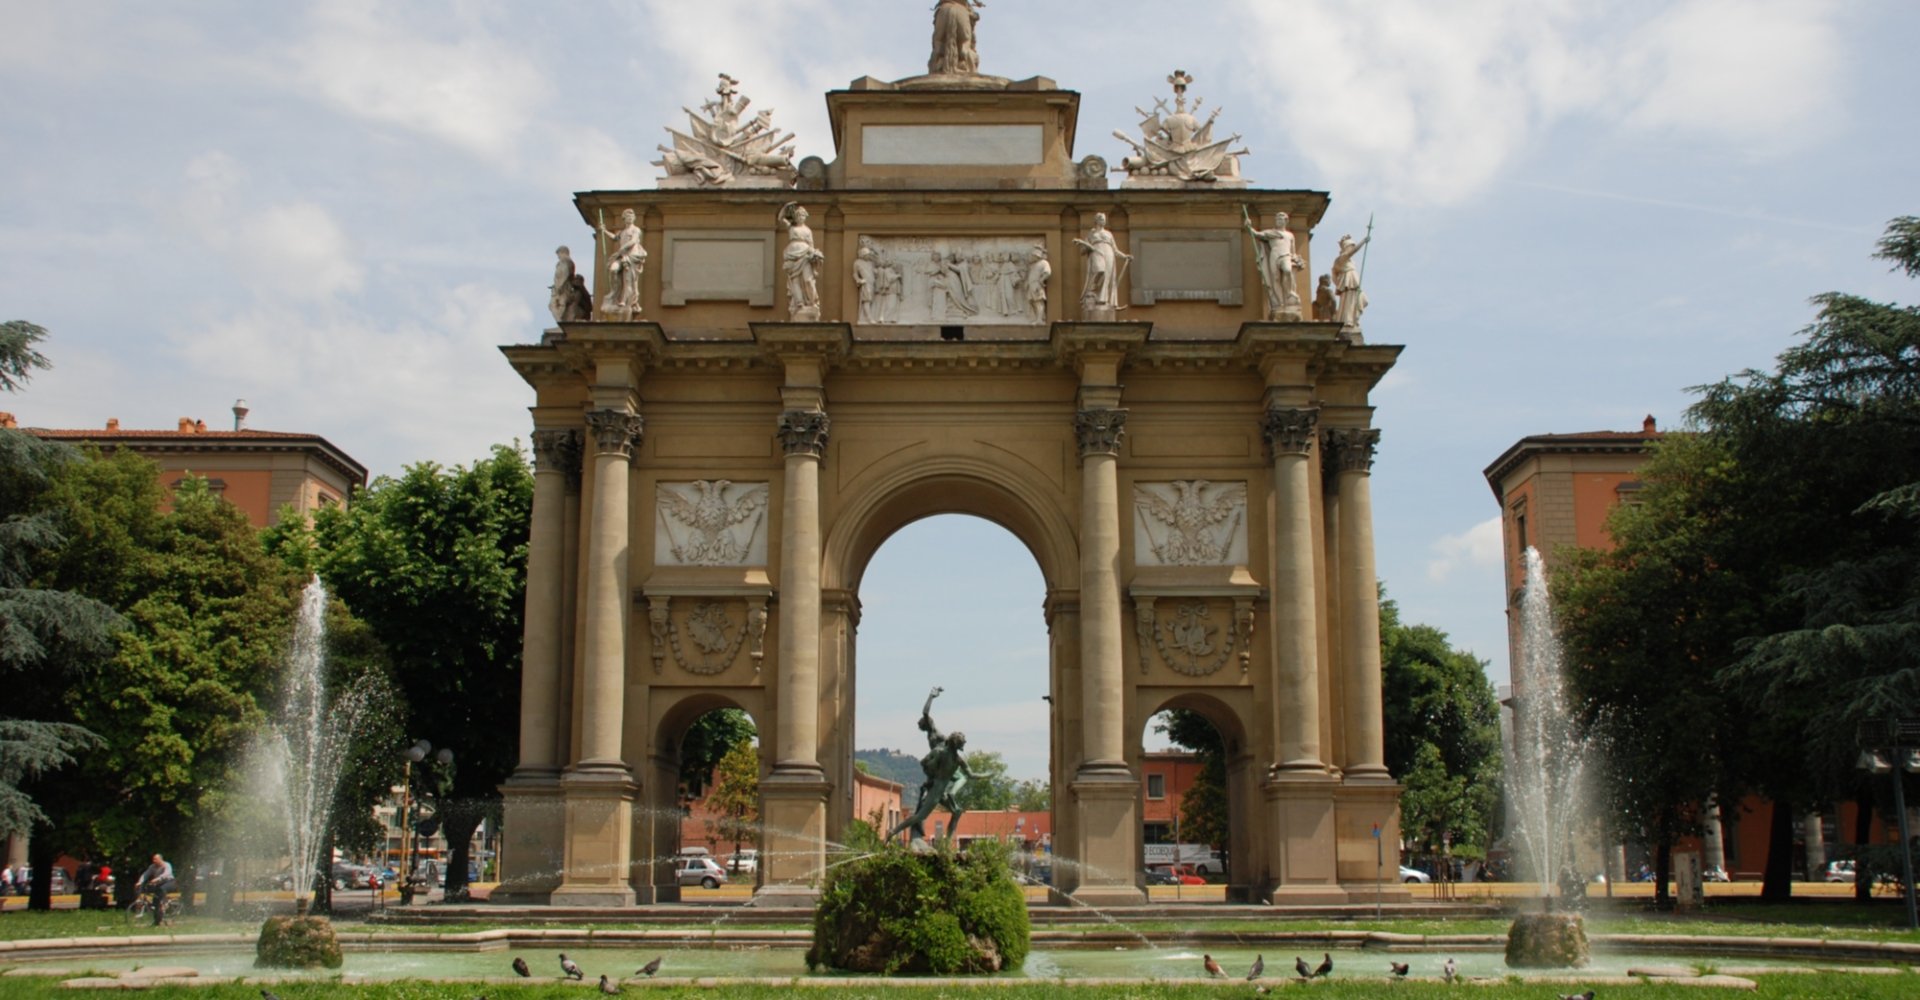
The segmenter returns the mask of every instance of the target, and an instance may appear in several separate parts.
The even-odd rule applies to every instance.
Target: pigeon
[[[521,977],[526,978],[531,976],[530,968],[523,957],[515,957],[512,963],[512,967],[515,973]]]
[[[1323,961],[1312,973],[1314,978],[1328,977],[1333,969],[1333,962],[1329,953],[1323,953]]]
[[[1402,978],[1406,977],[1410,971],[1410,967],[1408,963],[1394,962],[1390,961],[1390,970],[1395,977]]]
[[[601,993],[608,995],[618,995],[621,991],[619,986],[611,982],[606,975],[602,974],[599,978],[599,989]]]
[[[635,974],[650,977],[655,975],[661,968],[664,956],[659,956],[647,963]]]
[[[1250,982],[1259,978],[1264,974],[1264,960],[1263,956],[1257,956],[1245,979]]]
[[[1595,990],[1589,989],[1583,993],[1559,995],[1559,1000],[1594,1000],[1595,994]]]
[[[1310,967],[1306,964],[1302,958],[1296,957],[1295,968],[1298,978],[1305,979],[1311,978],[1312,974]]]
[[[265,989],[261,989],[260,992],[263,1000],[280,1000],[280,998],[274,993]]]
[[[1216,978],[1224,978],[1226,974],[1219,964],[1214,960],[1210,954],[1203,954],[1203,965],[1208,976]]]
[[[1457,966],[1454,959],[1449,957],[1444,964],[1442,971],[1443,981],[1450,984],[1456,982],[1458,978]]]
[[[578,964],[568,958],[564,953],[559,953],[559,959],[564,975],[568,978],[574,980],[583,980],[584,972]]]

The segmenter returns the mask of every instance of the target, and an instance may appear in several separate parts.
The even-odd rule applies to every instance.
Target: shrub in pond
[[[1516,968],[1570,968],[1586,966],[1590,960],[1589,947],[1582,918],[1578,914],[1558,913],[1519,914],[1510,928],[1506,951],[1506,965]]]
[[[958,854],[943,840],[921,851],[881,844],[871,827],[859,822],[844,840],[851,845],[829,870],[815,914],[813,943],[807,954],[808,968],[893,974],[987,974],[1021,967],[1030,948],[1030,926],[1024,893],[1013,878],[1008,848],[996,841],[977,841]]]
[[[343,963],[343,956],[330,920],[317,916],[273,916],[264,921],[257,940],[255,966],[259,968],[320,968],[339,969]]]

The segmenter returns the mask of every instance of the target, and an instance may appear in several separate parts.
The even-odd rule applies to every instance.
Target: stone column
[[[643,419],[626,408],[593,409],[585,416],[594,447],[592,508],[588,529],[583,648],[584,667],[578,697],[581,704],[580,759],[562,780],[566,803],[566,870],[563,883],[552,895],[557,905],[631,906],[635,898],[628,880],[632,804],[635,791],[630,770],[621,757],[626,659],[626,627],[628,615],[629,489],[631,461],[642,434]]]
[[[1278,673],[1274,694],[1277,752],[1275,766],[1278,771],[1325,773],[1319,722],[1318,621],[1314,560],[1313,495],[1309,457],[1316,435],[1318,411],[1312,408],[1278,409],[1268,409],[1262,426],[1272,464],[1275,515],[1272,574],[1273,645]]]
[[[1082,463],[1082,493],[1080,575],[1081,588],[1080,617],[1085,723],[1083,769],[1125,769],[1122,634],[1123,619],[1119,575],[1121,515],[1118,492],[1117,459],[1119,444],[1124,435],[1127,410],[1110,408],[1079,410],[1075,423]]]
[[[795,897],[812,898],[825,863],[826,801],[830,786],[819,760],[821,581],[822,545],[820,515],[819,472],[830,429],[828,414],[818,409],[790,409],[781,414],[777,430],[785,454],[778,603],[778,671],[776,685],[777,726],[773,769],[762,785],[765,808],[761,857],[766,871],[756,900],[801,901]]]
[[[1127,410],[1109,407],[1089,407],[1076,412],[1075,426],[1082,462],[1082,503],[1080,521],[1080,652],[1083,724],[1082,759],[1071,786],[1078,805],[1076,854],[1082,870],[1073,897],[1093,906],[1132,905],[1144,902],[1144,893],[1135,883],[1141,835],[1137,781],[1125,760],[1123,624],[1119,563],[1122,524],[1117,471],[1119,444],[1124,435]]]
[[[1806,848],[1807,878],[1818,881],[1824,877],[1824,870],[1827,863],[1827,854],[1824,842],[1824,833],[1821,814],[1816,811],[1806,815],[1803,820],[1803,831]]]
[[[559,792],[562,644],[564,621],[566,504],[569,468],[579,468],[581,431],[544,429],[533,431],[534,491],[529,540],[522,659],[522,692],[518,766],[502,788],[504,819],[515,835],[502,844],[500,892],[542,900],[557,885],[564,858],[564,829]]]
[[[1357,778],[1386,780],[1390,777],[1384,764],[1383,713],[1379,640],[1377,575],[1375,569],[1370,492],[1370,471],[1380,432],[1369,428],[1336,428],[1326,433],[1336,466],[1339,515],[1339,570],[1343,672],[1345,676],[1345,774],[1349,780]]]
[[[1709,800],[1704,811],[1702,830],[1702,861],[1703,869],[1726,868],[1723,828],[1720,809],[1716,800]]]

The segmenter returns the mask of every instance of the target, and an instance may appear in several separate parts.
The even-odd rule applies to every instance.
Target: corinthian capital
[[[1270,459],[1289,454],[1304,455],[1308,453],[1316,434],[1319,412],[1317,408],[1302,408],[1288,409],[1272,408],[1265,412],[1262,428]]]
[[[588,412],[586,416],[587,425],[594,437],[597,450],[595,454],[615,454],[630,460],[642,437],[644,422],[642,416],[621,410],[603,409]]]
[[[581,432],[575,429],[555,430],[535,430],[531,436],[531,441],[535,472],[557,472],[577,476],[580,462],[581,442]]]
[[[1325,443],[1329,462],[1336,472],[1368,472],[1373,464],[1374,454],[1380,438],[1380,430],[1369,428],[1335,428],[1327,430]]]
[[[786,455],[808,455],[818,458],[824,454],[830,430],[830,419],[823,410],[787,410],[780,415],[777,432]]]
[[[1117,455],[1120,443],[1124,436],[1128,410],[1119,408],[1083,409],[1076,412],[1074,424],[1081,456],[1086,457],[1097,455]]]

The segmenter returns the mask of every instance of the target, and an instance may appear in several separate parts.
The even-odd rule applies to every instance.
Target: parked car
[[[1206,879],[1197,873],[1190,864],[1156,866],[1152,869],[1163,873],[1173,881],[1163,884],[1192,885],[1206,885]]]
[[[678,884],[682,886],[699,885],[709,889],[716,888],[726,883],[728,879],[725,870],[710,857],[687,857],[680,860],[678,871]]]
[[[56,866],[51,869],[51,894],[56,895],[66,895],[76,892],[75,883],[66,869]],[[24,873],[16,883],[14,890],[15,895],[27,895],[31,892],[32,876],[31,869],[23,869]]]
[[[1832,861],[1825,867],[1824,880],[1830,883],[1847,883],[1854,882],[1856,878],[1856,871],[1855,862],[1851,860]]]
[[[1144,869],[1145,883],[1150,886],[1155,885],[1176,885],[1180,884],[1179,880],[1169,872],[1162,868],[1149,867]]]
[[[754,874],[757,870],[757,849],[746,848],[735,852],[730,858],[727,864],[727,868],[730,873],[745,874]]]
[[[1432,879],[1426,872],[1400,864],[1398,869],[1399,879],[1404,883],[1429,883]]]
[[[369,889],[378,887],[382,878],[379,871],[370,866],[339,862],[334,862],[331,867],[330,874],[335,889],[340,890]]]

